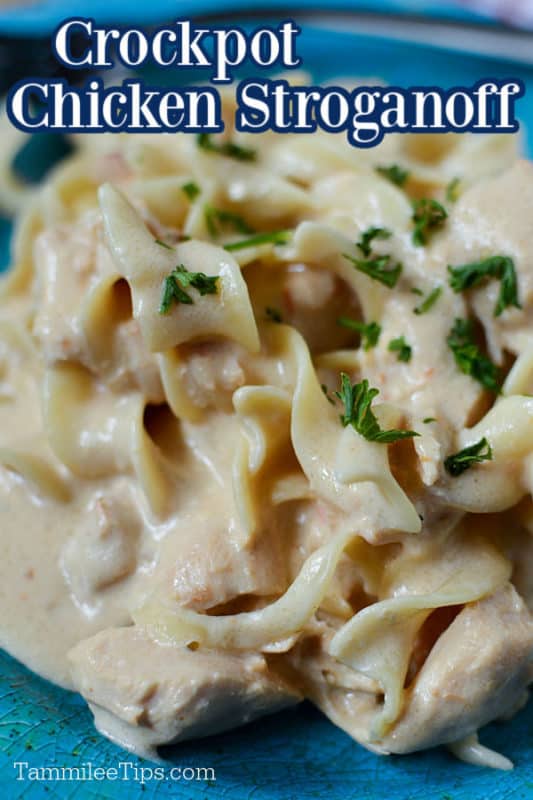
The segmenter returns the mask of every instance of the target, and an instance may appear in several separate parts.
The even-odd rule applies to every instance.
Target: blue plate
[[[0,796],[8,800],[12,798],[129,798],[133,800],[173,797],[189,800],[308,800],[325,797],[329,800],[430,800],[476,800],[533,798],[533,709],[522,711],[512,722],[487,727],[482,733],[482,742],[512,758],[516,766],[513,772],[503,773],[461,764],[441,749],[412,756],[384,758],[369,754],[308,705],[261,720],[237,731],[170,749],[164,780],[149,779],[147,772],[144,788],[140,783],[140,767],[152,768],[156,765],[139,760],[99,736],[93,728],[91,716],[80,696],[65,692],[36,677],[8,656],[0,653]],[[306,24],[298,45],[305,64],[319,81],[342,73],[378,77],[397,86],[424,83],[446,86],[472,83],[483,77],[521,77],[528,91],[518,106],[520,119],[533,131],[533,105],[526,99],[533,94],[533,70],[489,58],[455,54],[425,46],[393,42],[379,38],[316,29]],[[123,761],[131,762],[129,782],[110,778],[100,781],[56,782],[16,780],[25,767],[14,768],[14,761],[33,767],[81,767],[92,762],[93,767],[116,768]],[[216,780],[191,780],[192,771],[198,768],[214,768]],[[42,170],[46,160],[44,153],[31,165],[31,152],[25,154],[26,171]],[[0,226],[0,243],[6,263],[9,227],[5,220]],[[170,767],[178,765],[183,771],[181,780],[171,780]],[[528,139],[528,150],[533,153],[533,139]]]

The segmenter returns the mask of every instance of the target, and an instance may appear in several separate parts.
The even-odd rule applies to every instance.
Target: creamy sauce
[[[193,151],[187,139],[114,140],[114,179],[125,196],[111,187],[95,192],[111,156],[96,151],[77,156],[28,210],[0,313],[0,643],[40,675],[84,694],[103,733],[132,750],[153,756],[157,745],[212,733],[309,697],[353,737],[377,752],[405,752],[461,739],[454,751],[491,760],[472,737],[478,727],[517,706],[533,676],[533,574],[522,556],[531,550],[531,425],[533,374],[529,229],[533,203],[533,166],[523,164],[467,190],[427,249],[413,245],[409,197],[345,152],[339,162],[324,150],[308,156],[288,138],[286,158],[261,193],[257,185],[280,145],[270,136],[259,140],[265,163],[248,166]],[[504,352],[519,365],[498,402],[459,367],[446,341],[455,320],[476,313],[492,358],[503,368]],[[373,409],[381,429],[412,429],[421,435],[389,446],[371,441],[338,422],[342,407],[333,400],[341,372],[381,390]],[[514,258],[522,307],[493,316],[499,283],[491,279],[470,296],[450,290],[447,267],[495,254]],[[242,248],[236,259],[221,247],[234,231],[209,244],[203,211],[205,202],[237,212],[260,229],[296,227],[292,240],[281,248]],[[390,236],[373,241],[372,252],[404,266],[393,290],[355,269],[345,254],[371,225],[390,229]],[[218,280],[218,293],[202,295],[188,285],[195,300],[159,314],[162,279],[180,261]],[[454,479],[444,470],[444,458],[483,437],[490,441],[494,458]],[[412,155],[399,153],[415,172],[411,189],[442,197],[446,160],[458,164],[460,144],[433,169],[412,165]],[[337,324],[338,317],[380,322],[379,340],[366,349],[354,329]],[[189,161],[204,194],[192,204],[179,195]],[[422,315],[413,311],[437,285],[442,291],[433,309]],[[305,158],[308,186],[297,186],[290,173]],[[412,350],[403,361],[389,343],[401,336]]]

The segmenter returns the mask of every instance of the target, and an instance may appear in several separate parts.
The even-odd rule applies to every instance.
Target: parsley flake
[[[374,321],[367,323],[346,317],[339,317],[337,320],[337,324],[348,329],[356,331],[361,334],[361,343],[365,352],[377,345],[381,332],[381,327],[378,323]]]
[[[484,436],[480,441],[454,454],[447,457],[444,462],[444,466],[446,470],[451,476],[456,477],[460,475],[475,464],[492,459],[493,455],[491,446]]]
[[[220,276],[208,276],[201,272],[190,272],[183,264],[179,264],[164,280],[161,301],[159,309],[159,313],[163,315],[168,313],[173,303],[193,304],[195,300],[184,290],[190,287],[195,288],[201,295],[214,294],[218,293],[217,284]]]
[[[344,405],[344,413],[340,417],[343,427],[350,425],[367,440],[382,443],[390,443],[402,439],[420,435],[413,431],[393,429],[385,431],[381,429],[378,421],[371,408],[372,401],[379,393],[378,388],[370,388],[368,380],[364,379],[361,383],[352,385],[347,374],[341,372],[341,391],[335,393]]]
[[[450,275],[449,282],[452,289],[457,292],[476,287],[488,278],[495,278],[501,281],[499,296],[494,311],[494,316],[499,316],[505,308],[512,306],[521,309],[518,297],[518,292],[516,274],[513,259],[509,257],[496,255],[477,262],[473,262],[455,267],[448,266],[448,271]]]
[[[173,248],[169,245],[163,241],[159,239],[156,239],[154,240],[156,244],[168,250],[173,250]]]
[[[460,195],[460,179],[456,177],[450,181],[446,188],[445,198],[448,203],[455,203],[458,199]]]
[[[447,212],[443,206],[436,200],[428,198],[422,198],[413,202],[413,213],[412,220],[414,224],[414,228],[412,237],[415,245],[419,246],[423,246],[427,244],[431,235],[438,230],[442,228],[448,216]]]
[[[422,303],[418,306],[413,309],[414,313],[418,315],[421,315],[428,312],[438,300],[442,292],[442,287],[438,286],[433,289]]]
[[[330,396],[328,388],[325,384],[321,384],[321,389],[326,398],[331,405],[335,405],[335,402],[331,396]]]
[[[366,257],[365,259],[359,259],[346,253],[342,255],[350,261],[357,270],[380,282],[390,288],[393,288],[396,284],[403,268],[401,263],[394,263],[390,254],[381,255],[372,253],[371,243],[375,238],[386,239],[392,235],[390,229],[375,227],[370,227],[362,234],[361,238],[356,245]]]
[[[463,373],[469,375],[490,391],[499,392],[499,369],[487,356],[483,355],[474,340],[474,330],[472,322],[466,319],[456,319],[452,328],[447,338],[447,342],[454,355],[457,365]]]
[[[279,245],[288,243],[292,235],[292,232],[288,230],[281,230],[268,233],[260,233],[243,240],[241,240],[224,245],[224,249],[228,251],[234,251],[267,244]]]
[[[372,248],[371,246],[374,239],[378,239],[383,240],[391,237],[392,233],[389,229],[378,227],[370,227],[362,233],[361,238],[357,243],[357,246],[366,257],[370,256]]]
[[[376,170],[380,175],[399,187],[403,187],[410,175],[409,171],[396,164],[393,164],[389,166],[380,166],[376,167]]]
[[[377,256],[363,260],[355,258],[347,253],[342,255],[349,260],[357,270],[367,275],[374,280],[378,281],[389,288],[394,288],[399,278],[403,268],[401,263],[391,263],[391,255]]]
[[[197,146],[201,149],[211,152],[213,152],[239,160],[244,161],[252,161],[256,160],[257,156],[256,150],[239,145],[231,141],[227,141],[219,143],[212,141],[211,134],[205,133],[201,133],[197,135]]]
[[[437,419],[433,417],[427,417],[423,419],[423,423],[426,424],[427,424],[438,421],[437,420]]]
[[[191,202],[195,200],[197,196],[201,193],[200,187],[194,182],[190,181],[182,185],[181,188],[182,190]]]
[[[392,352],[396,352],[398,360],[404,362],[410,362],[412,355],[412,347],[408,344],[403,336],[400,336],[390,341],[388,346],[388,350]]]
[[[253,229],[248,224],[243,217],[233,212],[211,206],[210,204],[206,204],[204,211],[204,215],[207,227],[209,232],[212,237],[216,237],[220,234],[222,226],[230,226],[239,233],[248,234],[253,233]]]

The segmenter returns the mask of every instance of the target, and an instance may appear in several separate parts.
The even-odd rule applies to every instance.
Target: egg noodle
[[[158,745],[220,731],[308,698],[353,738],[376,753],[405,753],[445,743],[463,760],[505,769],[512,763],[478,743],[477,729],[520,708],[533,677],[533,341],[532,164],[517,159],[517,136],[445,135],[388,136],[379,147],[357,151],[341,135],[237,134],[228,122],[223,136],[103,134],[74,137],[75,152],[49,174],[40,188],[21,185],[11,165],[24,136],[6,128],[1,165],[1,205],[19,213],[10,269],[2,281],[0,312],[0,473],[2,561],[0,643],[44,677],[83,693],[103,734],[137,752],[153,756]],[[234,115],[234,98],[222,93],[227,120]]]

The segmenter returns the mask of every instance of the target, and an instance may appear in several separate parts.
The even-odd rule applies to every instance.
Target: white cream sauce
[[[298,206],[288,216],[326,221],[336,230],[326,235],[312,228],[278,259],[260,254],[243,270],[262,341],[261,352],[252,356],[241,344],[219,339],[181,344],[174,353],[182,393],[198,418],[176,420],[166,406],[159,360],[146,349],[123,284],[107,296],[107,314],[87,335],[85,301],[100,280],[116,280],[98,213],[93,207],[46,229],[37,239],[34,262],[37,278],[22,294],[7,296],[0,317],[0,644],[39,674],[86,696],[104,733],[130,748],[152,754],[159,744],[225,729],[308,696],[351,735],[379,752],[403,752],[468,736],[478,727],[515,704],[532,678],[531,575],[522,562],[516,578],[530,609],[509,584],[495,586],[492,596],[466,605],[432,643],[422,614],[417,638],[408,639],[409,620],[397,617],[405,653],[425,654],[415,681],[405,690],[399,722],[379,738],[372,731],[383,688],[371,669],[351,670],[327,652],[333,635],[356,614],[380,600],[439,591],[441,580],[419,565],[444,558],[459,523],[468,511],[505,511],[507,515],[464,524],[471,537],[510,569],[519,562],[532,525],[508,508],[527,496],[531,486],[522,461],[496,460],[471,475],[462,493],[442,468],[443,458],[457,447],[462,430],[479,419],[488,400],[478,383],[459,371],[445,339],[455,318],[467,316],[471,300],[450,291],[446,266],[501,250],[515,259],[524,311],[511,310],[497,320],[484,312],[495,296],[493,283],[481,288],[474,301],[494,358],[522,353],[524,340],[530,343],[531,271],[527,246],[533,203],[533,167],[523,165],[465,195],[427,253],[412,246],[407,198],[367,174],[335,173],[317,181],[307,207],[299,190],[283,199]],[[277,351],[265,317],[266,306],[280,307],[285,321],[303,334],[329,393],[337,389],[341,369],[381,390],[379,418],[421,432],[413,444],[390,447],[387,461],[416,522],[410,534],[383,526],[371,494],[383,451],[367,449],[368,464],[356,464],[359,444],[338,426],[337,409],[312,430],[311,489],[303,457],[298,463],[282,398],[292,396],[300,363]],[[132,623],[132,612],[149,600],[222,616],[263,609],[286,592],[308,556],[348,527],[356,536],[341,558],[322,606],[299,632],[254,652],[188,648]],[[261,451],[261,431],[236,416],[231,399],[240,387],[269,384],[280,390],[272,402],[280,415],[263,424],[268,458],[248,475],[255,530],[249,535],[234,480],[243,441]],[[375,244],[405,265],[396,290],[378,293],[361,274],[355,278],[332,244],[336,235],[357,239],[364,226],[397,224],[390,241]],[[44,369],[66,378],[57,363],[76,364],[87,390],[54,405],[55,438],[46,439]],[[336,325],[338,315],[360,316],[361,309],[378,311],[382,332],[375,349],[356,348],[357,337]],[[427,295],[437,284],[443,292],[431,313],[417,316],[413,286]],[[164,486],[162,507],[155,510],[142,486],[155,475]],[[368,468],[366,501],[345,488],[361,466]],[[411,360],[402,363],[388,345],[402,335],[412,347]],[[500,199],[513,191],[521,200],[500,225]],[[58,456],[63,434],[74,425],[77,437],[62,464]],[[133,409],[144,409],[144,420],[128,428]],[[451,687],[461,702],[451,710],[447,699]],[[320,496],[321,485],[335,483],[329,495]],[[320,461],[316,453],[327,453],[335,467]],[[469,665],[477,653],[477,672],[472,678]],[[490,698],[482,687],[501,686]]]

